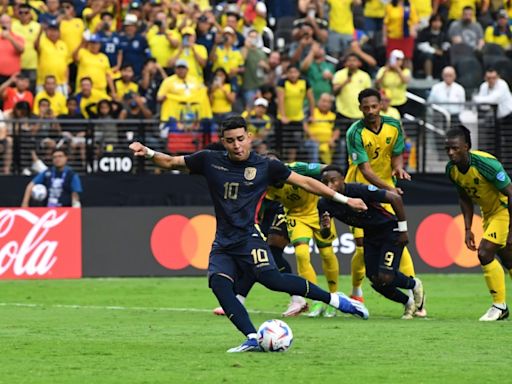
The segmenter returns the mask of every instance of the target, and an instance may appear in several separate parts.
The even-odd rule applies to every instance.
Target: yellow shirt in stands
[[[401,121],[401,116],[399,110],[391,106],[390,105],[386,111],[382,110],[381,109],[380,115],[384,116],[388,116],[393,118],[399,121]]]
[[[385,16],[384,21],[387,31],[387,38],[399,39],[404,37],[404,6],[394,6],[390,3],[386,5],[386,12]],[[411,4],[410,9],[408,23],[409,29],[415,26],[419,21],[417,12],[415,6]]]
[[[139,91],[139,85],[134,82],[130,82],[127,84],[122,81],[122,79],[118,79],[114,81],[114,85],[116,90],[116,93],[119,98],[123,98],[126,94],[131,93],[138,93]]]
[[[63,40],[58,40],[54,43],[47,38],[45,34],[40,37],[37,78],[37,84],[42,85],[47,75],[52,75],[56,77],[57,85],[67,84],[68,79],[67,77],[68,71],[68,61],[67,61],[69,53],[66,45]]]
[[[309,83],[304,79],[298,79],[296,83],[292,83],[285,79],[281,79],[278,84],[278,88],[282,89],[284,93],[284,106],[286,117],[290,120],[295,122],[304,120],[304,113],[303,109],[306,98],[307,91],[310,87]],[[280,113],[278,113],[278,119],[282,118],[281,117]]]
[[[76,87],[80,90],[80,80],[84,77],[91,77],[93,84],[93,88],[105,92],[107,88],[107,73],[110,69],[110,65],[108,57],[104,53],[93,54],[87,49],[81,48],[78,53],[78,66],[77,83]]]
[[[93,88],[91,91],[91,94],[89,98],[80,97],[80,110],[82,114],[85,118],[89,118],[89,116],[86,110],[86,107],[91,104],[97,104],[99,101],[104,100],[111,100],[110,95],[109,97],[106,93]]]
[[[189,68],[188,75],[192,76],[196,78],[201,82],[204,82],[203,72],[203,68],[201,66],[197,61],[191,49],[185,47],[182,51],[178,58],[187,61]],[[206,47],[200,44],[194,44],[194,49],[199,56],[204,59],[207,59],[208,55]]]
[[[69,20],[63,19],[60,23],[60,32],[61,38],[65,43],[68,49],[69,55],[68,63],[71,63],[73,60],[72,55],[75,50],[80,46],[85,28],[84,22],[79,18],[73,18]]]
[[[212,109],[212,112],[217,114],[228,113],[232,111],[232,105],[226,97],[226,93],[231,93],[231,84],[223,84],[222,89],[217,88],[213,91],[212,96],[212,101],[211,105]]]
[[[101,23],[101,13],[96,14],[87,24],[86,16],[87,16],[93,13],[92,9],[87,7],[83,10],[82,15],[84,21],[87,25],[87,29],[92,33],[96,33],[98,25]],[[116,30],[116,22],[112,22],[111,25],[110,30],[113,32],[117,31]],[[114,11],[113,7],[109,7],[111,8],[106,10],[112,13],[114,13]]]
[[[494,35],[494,26],[488,26],[485,31],[484,40],[487,43],[491,43],[499,45],[504,49],[506,50],[510,49],[512,43],[512,39],[511,38],[510,40],[506,34],[502,34],[497,36]],[[512,32],[512,26],[509,26],[509,27]]]
[[[315,108],[313,114],[313,118],[312,122],[308,124],[309,137],[319,143],[319,147],[321,162],[325,164],[330,164],[332,161],[332,151],[329,145],[333,134],[336,116],[334,112],[330,111],[323,113],[317,108]]]
[[[476,6],[482,2],[488,2],[488,0],[450,0],[449,5],[448,20],[457,20],[462,17],[463,9],[468,6],[473,8],[474,11],[476,11]]]
[[[215,53],[215,59],[212,71],[214,71],[218,68],[223,68],[229,75],[231,70],[235,69],[244,65],[244,61],[243,57],[241,53],[238,49],[229,48],[225,48],[221,46],[217,46]]]
[[[202,81],[195,77],[188,74],[184,80],[180,78],[176,75],[172,75],[163,81],[158,91],[157,97],[165,96],[166,97],[162,104],[160,119],[165,122],[171,117],[179,120],[181,111],[183,108],[183,104],[189,104],[191,108],[198,111],[199,118],[208,118],[212,116],[211,108],[207,93],[207,90]]]
[[[364,16],[370,18],[384,18],[385,14],[385,4],[380,0],[368,0],[365,2],[364,9]]]
[[[410,0],[410,2],[415,8],[419,19],[429,18],[432,14],[432,1],[430,0]]]
[[[376,79],[382,79],[381,83],[381,87],[387,91],[391,100],[391,106],[399,106],[405,104],[407,100],[406,91],[407,93],[407,83],[402,82],[400,77],[397,72],[391,70],[387,70],[387,67],[381,67],[377,73]],[[403,76],[410,78],[411,74],[409,68],[402,69]]]
[[[150,48],[151,56],[155,58],[160,65],[165,68],[169,67],[169,60],[175,55],[178,48],[172,47],[169,38],[174,40],[181,41],[181,37],[180,33],[176,30],[167,29],[165,33],[159,33],[159,28],[156,26],[151,27],[146,36],[149,47]]]
[[[272,127],[272,119],[266,114],[259,118],[256,115],[254,111],[248,112],[249,111],[244,111],[241,116],[246,120],[247,124],[247,130],[254,135],[255,138],[258,138],[265,135],[265,134],[269,133]]]
[[[23,53],[21,57],[21,69],[34,70],[38,68],[38,55],[34,45],[41,28],[40,24],[34,21],[29,22],[28,24],[24,25],[16,19],[13,18],[12,27],[13,32],[19,36],[23,37],[24,41],[25,41]]]
[[[329,29],[337,33],[343,34],[347,34],[352,35],[354,31],[352,8],[351,8],[353,0],[326,0],[330,7],[329,16]]]
[[[350,83],[344,86],[336,97],[336,110],[341,114],[352,119],[358,119],[363,117],[362,113],[359,109],[358,94],[363,90],[371,87],[371,79],[368,73],[362,70],[357,70],[352,76]],[[339,84],[345,82],[348,76],[348,68],[343,68],[335,73],[333,80],[333,84]]]
[[[57,91],[51,97],[44,89],[37,94],[34,100],[33,107],[33,113],[39,116],[39,108],[38,104],[41,99],[48,99],[50,103],[50,106],[53,112],[54,116],[57,116],[62,114],[66,114],[68,111],[66,104],[66,100],[65,96],[61,93]]]

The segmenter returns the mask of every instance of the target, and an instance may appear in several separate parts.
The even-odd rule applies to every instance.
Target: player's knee
[[[395,276],[391,273],[386,272],[382,271],[377,272],[379,273],[373,274],[371,275],[373,276],[369,276],[369,278],[374,285],[378,287],[383,287],[387,286],[391,284]]]
[[[224,289],[228,288],[229,289],[233,289],[233,282],[231,278],[230,278],[226,275],[216,273],[211,276],[210,275],[209,284],[210,288],[215,292]]]
[[[478,252],[478,258],[479,260],[481,265],[486,265],[492,262],[493,261],[495,256],[494,253],[488,252],[487,251],[483,249],[479,249]]]
[[[282,289],[282,282],[283,280],[282,275],[279,271],[275,270],[269,270],[263,272],[259,274],[258,278],[258,282],[267,288],[273,290],[278,291]]]

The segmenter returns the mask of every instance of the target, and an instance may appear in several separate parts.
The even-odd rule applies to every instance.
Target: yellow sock
[[[413,263],[411,255],[407,247],[404,247],[402,255],[400,262],[399,269],[404,275],[413,277],[415,276],[415,272]]]
[[[356,249],[351,261],[351,270],[352,284],[353,288],[357,288],[361,287],[363,281],[365,276],[364,252],[364,248],[362,247],[356,246]]]
[[[315,271],[311,263],[310,258],[309,245],[305,244],[300,244],[295,246],[295,252],[297,263],[298,274],[302,277],[315,284],[317,283],[317,276]]]
[[[319,248],[320,255],[322,259],[322,265],[323,271],[327,280],[329,292],[333,293],[338,291],[339,262],[336,256],[333,251],[332,246],[326,246],[328,247]]]
[[[495,258],[491,263],[482,266],[482,268],[486,282],[493,299],[493,303],[501,304],[506,302],[505,276],[503,268],[499,262]]]

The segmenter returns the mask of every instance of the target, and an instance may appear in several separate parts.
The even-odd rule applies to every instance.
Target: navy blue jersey
[[[360,198],[366,203],[368,210],[364,212],[356,212],[348,206],[349,205],[337,203],[329,199],[321,198],[318,203],[318,211],[320,216],[327,211],[330,215],[347,224],[355,227],[362,228],[366,231],[374,233],[377,229],[397,222],[396,216],[385,210],[380,203],[385,201],[385,190],[379,189],[375,186],[356,183],[346,183],[343,194],[348,197],[356,198]]]
[[[101,43],[101,52],[105,54],[108,57],[111,68],[117,65],[118,54],[121,48],[120,45],[120,36],[116,33],[108,34],[103,31],[101,31],[96,34],[99,36]]]
[[[253,235],[259,236],[259,232],[255,226],[257,207],[265,193],[268,186],[277,183],[284,182],[289,176],[291,172],[283,163],[260,156],[252,151],[247,161],[233,161],[229,159],[227,152],[204,150],[185,157],[185,162],[192,174],[200,174],[206,177],[216,214],[217,224],[215,243],[221,247],[225,247],[243,242]]]

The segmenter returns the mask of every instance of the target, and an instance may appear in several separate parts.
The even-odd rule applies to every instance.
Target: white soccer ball
[[[42,201],[46,199],[47,195],[47,189],[45,185],[41,184],[35,184],[32,189],[31,194],[32,199],[36,201]]]
[[[289,349],[293,341],[293,334],[291,329],[283,320],[273,319],[264,322],[259,328],[257,333],[258,337],[258,341],[262,349],[267,352],[283,352]]]

